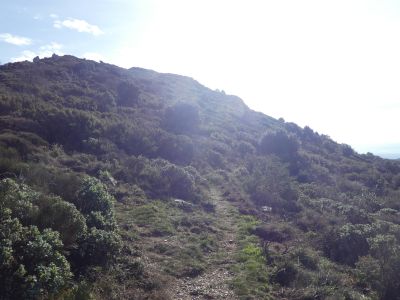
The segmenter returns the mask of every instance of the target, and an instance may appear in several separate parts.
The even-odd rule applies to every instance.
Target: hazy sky
[[[395,150],[393,145],[400,145],[399,127],[400,105],[400,1],[336,0],[248,1],[222,0],[116,0],[22,1],[3,1],[0,13],[0,63],[29,59],[35,56],[48,56],[53,53],[74,55],[112,63],[127,68],[135,66],[190,76],[211,88],[223,89],[226,93],[238,95],[252,108],[277,118],[282,117],[301,126],[308,125],[318,132],[329,135],[337,141],[352,145],[356,150],[374,152],[387,151],[400,153],[400,146]]]

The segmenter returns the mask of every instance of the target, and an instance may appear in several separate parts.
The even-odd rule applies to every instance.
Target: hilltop
[[[358,154],[348,145],[340,144],[308,127],[302,127],[250,110],[239,97],[209,89],[191,78],[137,68],[127,69],[74,57],[54,55],[50,58],[0,65],[0,298],[102,299],[398,299],[400,292],[399,268],[400,264],[400,161],[382,159],[372,154]]]

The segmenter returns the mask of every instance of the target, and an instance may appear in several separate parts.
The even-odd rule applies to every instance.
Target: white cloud
[[[62,55],[63,55],[62,51],[63,45],[60,44],[55,42],[51,42],[50,44],[47,44],[40,47],[38,51],[25,50],[21,52],[21,54],[17,57],[10,58],[12,62],[25,61],[31,61],[37,56],[41,58],[48,57],[52,56],[53,54]]]
[[[98,62],[102,60],[105,60],[102,54],[94,52],[87,52],[83,54],[82,57],[90,60],[98,61]]]
[[[19,46],[28,45],[32,44],[32,40],[30,38],[22,37],[10,34],[11,33],[2,33],[4,34],[0,34],[0,41]]]
[[[60,50],[63,46],[63,45],[56,42],[51,42],[50,44],[44,45],[40,47],[41,50],[48,51],[56,51]]]
[[[32,59],[38,55],[34,52],[29,50],[25,50],[21,52],[20,56],[11,58],[12,63],[13,62],[24,61],[29,61],[34,60]]]
[[[48,16],[51,16],[49,17],[53,19],[57,19],[60,17],[56,14],[53,13]]]
[[[40,50],[37,55],[38,56],[41,58],[45,57],[49,57],[54,54],[61,55],[63,55],[63,53],[61,50],[63,47],[64,46],[60,44],[55,42],[51,42],[50,44],[47,44],[40,47]]]
[[[84,20],[69,18],[70,19],[62,20],[55,20],[53,25],[54,27],[59,29],[64,27],[67,28],[78,31],[79,32],[84,32],[92,34],[96,36],[100,35],[104,33],[98,26],[90,24]]]

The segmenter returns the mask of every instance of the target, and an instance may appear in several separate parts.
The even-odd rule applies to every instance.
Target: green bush
[[[11,218],[11,210],[0,208],[0,287],[0,298],[5,299],[26,299],[49,298],[50,296],[55,295],[68,286],[72,275],[68,261],[62,253],[63,244],[59,238],[59,234],[49,229],[45,229],[41,233],[36,226],[25,227],[15,218]]]
[[[84,214],[89,214],[93,211],[98,211],[105,215],[109,214],[112,210],[114,201],[112,196],[108,193],[104,185],[98,179],[91,177],[86,177],[83,181],[74,203],[79,210]]]
[[[81,269],[88,266],[100,266],[107,267],[113,262],[114,262],[121,249],[122,245],[121,238],[116,232],[102,230],[92,227],[87,235],[80,240],[79,248],[78,253],[75,254],[75,264]]]
[[[172,132],[180,134],[187,134],[192,133],[197,131],[200,123],[199,113],[198,108],[190,104],[181,102],[183,103],[178,103],[166,109],[164,117],[164,124],[165,128]]]
[[[276,155],[285,161],[291,161],[296,159],[298,150],[299,148],[299,144],[297,140],[292,136],[287,135],[284,131],[278,131],[276,132],[268,133],[264,135],[260,142],[259,147],[260,153],[265,154],[274,154]]]
[[[257,226],[253,231],[252,229],[252,233],[258,236],[262,239],[266,241],[277,242],[281,242],[279,243],[286,241],[290,239],[294,236],[294,232],[293,227],[287,224],[283,223],[279,224],[265,224]]]
[[[0,181],[0,209],[10,209],[12,217],[16,218],[20,221],[25,225],[33,223],[37,216],[39,212],[39,208],[35,204],[40,195],[25,185],[21,185],[11,179],[7,178]]]
[[[37,203],[40,209],[38,214],[36,223],[39,228],[50,228],[60,233],[60,237],[63,242],[65,248],[75,247],[78,239],[86,233],[86,225],[84,216],[79,212],[73,204],[64,201],[58,197],[53,197],[41,196]]]
[[[364,233],[359,229],[355,226],[350,224],[346,224],[339,229],[333,232],[329,232],[325,237],[325,241],[324,250],[325,254],[334,261],[352,266],[356,263],[359,257],[368,254],[370,246]]]

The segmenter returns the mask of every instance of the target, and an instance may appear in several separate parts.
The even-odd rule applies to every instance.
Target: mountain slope
[[[31,297],[118,299],[202,299],[234,297],[241,299],[397,299],[400,289],[398,274],[400,227],[400,163],[370,155],[360,155],[347,145],[341,145],[307,127],[303,128],[250,110],[240,98],[206,88],[191,78],[136,68],[126,69],[67,56],[49,58],[0,66],[0,128],[1,224],[3,232],[0,245],[2,254],[0,282],[11,288],[0,290],[0,298]],[[27,245],[41,240],[46,247],[25,251]],[[44,249],[50,249],[49,255],[43,255]]]

